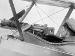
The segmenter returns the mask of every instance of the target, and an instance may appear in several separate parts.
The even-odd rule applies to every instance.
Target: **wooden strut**
[[[22,32],[21,25],[20,26],[19,22],[22,22],[30,11],[31,9],[34,5],[34,3],[35,5],[34,0],[31,5],[25,13],[21,20],[17,21],[19,20],[15,19],[15,22],[17,26],[18,32],[19,30],[20,38],[19,39],[24,41],[24,37]],[[14,16],[15,16],[15,15],[14,14]],[[16,18],[17,18],[17,17],[16,16]]]
[[[22,20],[16,21],[18,28],[20,35],[23,40],[24,40],[24,37],[22,31],[20,24],[19,26],[18,23],[23,21],[30,11],[34,5],[35,3],[33,1],[31,5],[25,13],[23,17],[20,19]],[[23,37],[23,38],[22,38],[22,37]]]
[[[56,34],[56,36],[60,36],[60,30],[62,26],[66,21],[67,20],[68,20],[74,8],[74,5],[72,3],[71,5],[68,12],[65,17],[58,30]]]
[[[16,25],[20,35],[19,39],[22,40],[24,40],[22,32],[21,27],[17,18],[19,17],[16,17],[16,14],[17,14],[15,9],[14,6],[13,1],[11,0],[9,0],[10,6],[14,17],[15,17],[12,21],[14,21]]]
[[[20,22],[22,22],[28,14],[34,5],[35,3],[33,0],[32,3],[23,16],[19,21]]]
[[[23,40],[24,40],[24,38],[21,27],[18,23],[23,21],[30,11],[32,7],[33,7],[35,3],[33,1],[31,5],[25,13],[25,14],[22,18],[21,20],[17,21],[16,22],[16,23],[18,27],[17,27],[21,37],[19,38]]]

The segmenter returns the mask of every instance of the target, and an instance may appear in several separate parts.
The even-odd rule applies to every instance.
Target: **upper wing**
[[[67,8],[70,7],[71,4],[74,4],[75,6],[74,2],[75,4],[75,0],[34,0],[36,3],[44,4],[48,5],[52,5],[55,6]],[[27,1],[31,2],[32,0],[25,0],[23,1]]]

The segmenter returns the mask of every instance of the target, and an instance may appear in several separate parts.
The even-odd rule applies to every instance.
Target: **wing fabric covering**
[[[52,6],[50,5],[61,7],[67,8],[70,7],[70,6],[73,2],[74,6],[75,4],[74,5],[75,1],[73,0],[34,0],[36,3],[49,5]],[[26,1],[31,2],[33,0],[23,0]]]

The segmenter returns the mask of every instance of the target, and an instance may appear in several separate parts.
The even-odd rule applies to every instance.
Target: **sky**
[[[55,31],[56,33],[61,23],[65,16],[68,11],[68,7],[67,9],[65,8],[60,7],[52,6],[47,5],[37,4],[37,6],[33,6],[33,7],[29,13],[26,17],[23,22],[28,22],[30,24],[35,24],[36,23],[44,25],[42,24],[48,24],[49,27],[54,27],[55,29]],[[9,0],[0,0],[0,18],[1,20],[5,18],[5,19],[9,19],[13,16],[12,13],[9,3]],[[20,0],[13,0],[14,2],[14,3],[16,10],[17,13],[22,10],[25,9],[25,10],[29,7],[31,3],[29,2],[24,1]],[[73,11],[72,16],[71,14],[70,18],[75,18],[75,11]],[[54,13],[58,11],[59,11],[61,12],[56,13]],[[61,9],[62,11],[60,11]],[[2,32],[3,32],[3,31],[2,30]]]

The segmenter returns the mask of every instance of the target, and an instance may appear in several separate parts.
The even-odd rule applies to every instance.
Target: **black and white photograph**
[[[75,0],[0,0],[0,56],[75,56]]]

